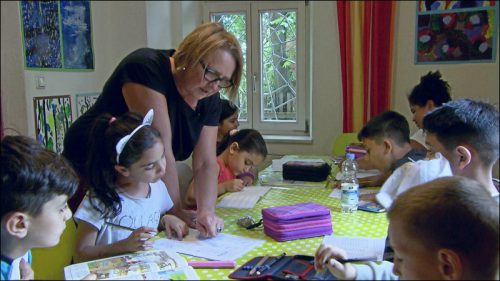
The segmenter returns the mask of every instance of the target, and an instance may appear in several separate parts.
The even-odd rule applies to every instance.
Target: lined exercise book
[[[386,237],[380,238],[356,237],[330,235],[324,237],[323,243],[329,245],[341,248],[347,253],[347,258],[351,259],[356,258],[371,258],[376,257],[376,261],[382,261],[385,247]]]
[[[215,207],[230,208],[245,208],[250,209],[254,207],[258,200],[268,192],[271,187],[269,186],[246,186],[242,191],[229,193],[222,198],[220,202]]]

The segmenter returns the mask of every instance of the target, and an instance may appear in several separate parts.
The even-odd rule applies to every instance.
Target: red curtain
[[[343,132],[356,132],[361,129],[362,124],[352,120],[362,120],[364,124],[370,118],[390,108],[392,85],[392,63],[395,10],[396,1],[369,1],[357,2],[355,6],[351,1],[337,1],[337,9],[340,47],[343,94]],[[353,51],[361,47],[362,65],[362,73],[355,73],[353,63]],[[363,93],[356,93],[364,99],[353,101],[353,83],[362,83],[362,87],[358,87]],[[354,36],[361,36],[361,46],[356,46],[352,44]],[[362,116],[354,116],[353,107],[362,107]],[[362,9],[357,13],[353,13],[353,9]],[[351,16],[354,14],[362,15],[359,17]],[[356,26],[360,26],[360,30],[356,30]]]

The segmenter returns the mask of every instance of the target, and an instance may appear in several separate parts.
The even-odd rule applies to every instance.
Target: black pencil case
[[[337,280],[326,268],[324,272],[317,273],[314,267],[314,257],[305,255],[296,255],[294,256],[285,256],[276,262],[277,257],[269,257],[261,267],[261,268],[265,268],[261,274],[250,275],[251,269],[264,257],[257,257],[253,258],[231,273],[228,277],[233,279],[244,280],[254,280],[258,279],[263,280]],[[273,264],[267,268],[266,267],[269,264]]]
[[[331,167],[327,163],[320,161],[315,162],[303,161],[290,161],[283,164],[283,179],[286,180],[311,181],[316,182],[325,181],[329,175],[331,171]]]

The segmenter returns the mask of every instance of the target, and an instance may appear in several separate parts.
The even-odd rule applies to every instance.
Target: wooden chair
[[[66,228],[62,234],[58,245],[50,248],[40,248],[32,249],[32,267],[34,274],[36,280],[64,280],[64,267],[71,264],[74,250],[76,246],[76,225],[72,217],[66,223]]]
[[[357,135],[357,133],[343,133],[338,136],[337,137],[333,143],[332,148],[332,152],[333,156],[337,157],[341,156],[345,156],[345,149],[348,144],[358,142]]]

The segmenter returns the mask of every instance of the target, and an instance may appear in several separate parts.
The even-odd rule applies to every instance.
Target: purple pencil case
[[[297,239],[306,238],[324,235],[328,235],[332,233],[332,228],[330,210],[325,206],[315,203],[301,203],[299,204],[289,205],[273,207],[262,209],[263,224],[265,233],[277,241],[287,241]]]

